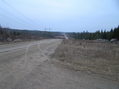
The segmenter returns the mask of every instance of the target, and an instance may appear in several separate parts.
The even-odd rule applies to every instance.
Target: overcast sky
[[[119,0],[0,0],[0,24],[3,26],[7,27],[23,29],[40,30],[60,31],[67,32],[81,32],[85,30],[86,31],[94,32],[94,31],[103,29],[104,30],[109,30],[114,27],[117,27],[119,24]]]

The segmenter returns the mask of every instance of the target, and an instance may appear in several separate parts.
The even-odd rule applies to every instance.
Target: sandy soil
[[[55,61],[57,60],[51,58],[50,55],[54,53],[55,50],[62,41],[63,40],[55,39],[51,39],[49,40],[45,40],[34,42],[29,42],[18,44],[0,45],[0,89],[119,89],[119,83],[117,82],[102,78],[96,75],[89,74],[84,72],[76,71],[71,70],[67,68],[58,61]]]

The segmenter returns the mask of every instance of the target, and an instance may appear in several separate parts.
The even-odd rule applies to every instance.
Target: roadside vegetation
[[[108,40],[115,39],[119,40],[119,26],[115,28],[114,28],[109,31],[104,30],[100,30],[92,33],[87,31],[85,32],[86,31],[79,33],[81,32],[77,33],[68,33],[71,38],[78,39],[86,39],[91,40],[100,39],[104,39]]]
[[[48,38],[54,38],[59,35],[61,35],[61,33],[59,32],[53,32],[43,31],[29,30],[23,30],[17,29],[5,28],[1,26],[0,27],[0,42],[15,41],[15,40],[18,41],[23,40],[21,41],[30,40],[36,40]]]
[[[102,42],[94,40],[64,40],[60,46],[58,47],[53,55],[53,57],[59,60],[59,62],[63,63],[73,69],[77,71],[83,71],[95,74],[98,74],[103,77],[111,79],[117,81],[119,81],[119,44],[117,44],[109,42]]]

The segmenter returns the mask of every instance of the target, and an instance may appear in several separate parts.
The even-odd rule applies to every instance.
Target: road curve
[[[62,65],[61,66],[60,62],[56,61],[49,56],[53,53],[57,47],[62,41],[63,40],[55,39],[48,39],[50,40],[45,40],[33,42],[29,42],[16,44],[2,45],[0,45],[0,89],[119,89],[119,84],[115,81],[113,81],[99,77],[100,76],[84,73],[79,71],[79,72],[71,70],[70,70]]]

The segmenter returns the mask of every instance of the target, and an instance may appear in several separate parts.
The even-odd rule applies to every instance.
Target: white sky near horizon
[[[59,31],[68,32],[79,32],[86,31],[93,32],[97,30],[110,30],[110,29],[118,26],[119,24],[119,1],[117,0],[0,0],[0,24],[5,27],[15,28],[22,29],[41,30]]]

